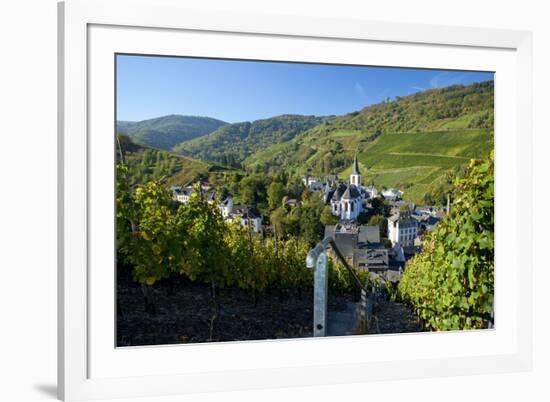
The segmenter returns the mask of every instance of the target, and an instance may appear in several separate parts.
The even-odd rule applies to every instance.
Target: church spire
[[[353,165],[352,175],[360,175],[360,174],[357,157],[357,152],[356,150],[355,155]]]
[[[361,185],[361,174],[359,170],[359,167],[357,157],[357,153],[356,151],[352,168],[352,172],[350,176],[350,184],[360,187]]]

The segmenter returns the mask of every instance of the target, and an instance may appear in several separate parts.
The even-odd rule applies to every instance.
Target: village
[[[337,223],[324,226],[324,235],[332,237],[341,253],[349,265],[359,270],[366,270],[372,278],[378,278],[383,282],[398,283],[404,271],[407,260],[421,251],[422,240],[426,234],[434,229],[450,207],[419,206],[403,201],[403,191],[393,188],[385,188],[378,191],[372,184],[364,185],[356,155],[348,181],[340,181],[336,175],[329,175],[323,178],[306,175],[301,177],[304,188],[323,200],[324,205],[328,206]],[[221,195],[212,188],[200,182],[200,185],[173,186],[171,190],[174,201],[181,203],[187,203],[191,196],[199,191],[208,202],[217,206],[223,219],[228,222],[237,222],[257,235],[263,235],[272,231],[269,220],[260,214],[254,205],[237,205],[230,194]],[[375,204],[387,206],[388,213],[382,224],[364,223],[364,218],[372,215]],[[296,199],[287,199],[286,203],[289,208],[295,207],[301,202]]]

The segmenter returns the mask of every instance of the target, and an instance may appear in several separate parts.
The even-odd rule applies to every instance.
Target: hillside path
[[[391,155],[402,156],[422,156],[435,157],[448,158],[465,160],[469,160],[470,158],[462,156],[445,155],[441,154],[421,153],[398,152],[397,152],[388,152],[387,154]]]
[[[419,332],[423,331],[421,323],[419,319],[410,307],[402,303],[387,301],[389,300],[380,300],[376,303],[374,314],[375,318],[375,322],[373,326],[371,326],[371,333],[378,333],[382,334],[393,333],[400,333]]]

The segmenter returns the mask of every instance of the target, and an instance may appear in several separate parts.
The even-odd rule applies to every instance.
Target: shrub
[[[455,199],[451,215],[444,219],[434,231],[423,241],[423,251],[409,261],[398,289],[400,296],[414,307],[428,328],[435,330],[477,329],[486,328],[493,308],[494,286],[494,157],[492,153],[487,161],[471,161],[464,178],[455,182]]]

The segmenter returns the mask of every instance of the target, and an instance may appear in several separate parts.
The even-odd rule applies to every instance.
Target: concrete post
[[[328,263],[326,249],[332,240],[332,237],[328,236],[316,245],[308,254],[306,260],[306,266],[314,270],[314,299],[313,336],[317,337],[326,336],[327,316],[328,286]]]
[[[314,320],[313,337],[322,337],[326,336],[327,318],[328,276],[328,268],[326,251],[323,250],[322,252],[318,254],[315,264],[314,279]]]

